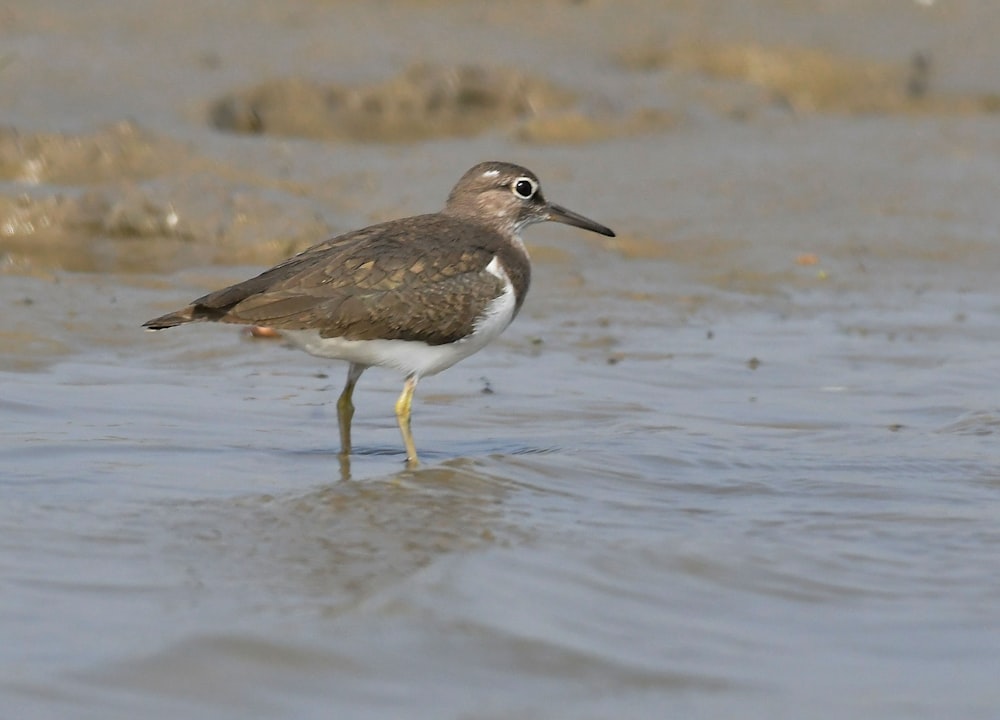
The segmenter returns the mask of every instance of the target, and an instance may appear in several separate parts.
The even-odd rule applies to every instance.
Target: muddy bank
[[[331,232],[330,227],[309,203],[297,197],[296,186],[276,180],[258,182],[251,188],[238,181],[252,179],[198,154],[189,146],[125,121],[87,134],[29,133],[8,128],[0,133],[0,182],[0,216],[0,265],[5,273],[37,273],[55,269],[79,272],[132,272],[169,271],[207,263],[235,264],[270,263],[306,247]]]
[[[660,130],[672,123],[669,115],[649,109],[640,110],[625,118],[581,104],[580,94],[542,78],[509,68],[476,65],[436,66],[417,64],[386,82],[354,88],[322,84],[300,78],[268,81],[256,87],[230,94],[213,103],[209,112],[213,127],[232,132],[363,142],[408,143],[439,138],[476,136],[491,131],[511,134],[515,138],[532,142],[559,143],[579,143]]]
[[[624,8],[593,2],[551,8],[526,25],[517,3],[504,10],[452,7],[454,57],[407,45],[404,32],[391,59],[361,63],[336,62],[337,53],[355,49],[351,37],[322,23],[358,11],[338,4],[263,16],[286,33],[281,41],[301,46],[300,64],[283,72],[273,44],[260,43],[251,59],[215,35],[188,34],[178,47],[177,81],[152,93],[138,92],[148,77],[133,76],[123,60],[117,104],[98,95],[108,84],[92,86],[92,96],[78,101],[114,115],[109,124],[62,132],[42,131],[24,123],[0,129],[0,267],[6,274],[71,271],[168,272],[198,264],[268,264],[320,240],[369,221],[436,209],[459,171],[492,155],[547,162],[571,178],[584,175],[563,152],[597,153],[612,170],[628,164],[632,147],[669,148],[696,142],[701,133],[716,131],[739,152],[751,151],[755,137],[736,140],[741,125],[776,129],[828,118],[929,119],[993,117],[1000,96],[973,77],[974,61],[955,51],[955,40],[929,34],[938,25],[979,37],[961,8],[889,11],[861,6],[822,8],[822,34],[781,3],[764,3],[751,15],[727,4]],[[51,14],[26,6],[9,9],[10,51],[0,72],[26,96],[34,84],[51,82],[54,92],[30,95],[38,101],[77,89],[44,74],[24,75],[36,58],[18,30],[67,33],[78,10],[69,6]],[[627,257],[666,257],[689,213],[682,209],[662,221],[646,222],[630,208],[621,214],[639,218],[639,228],[618,223],[627,237],[616,247]],[[688,169],[650,161],[637,170],[651,178],[631,193],[644,200],[636,206],[667,208],[674,184]],[[496,47],[544,34],[545,54],[474,53],[476,33],[488,29]],[[141,46],[147,16],[101,15],[96,27],[119,21],[134,29],[121,40],[147,50],[150,66],[164,67],[160,45]],[[408,27],[428,17],[419,4],[402,3],[380,20],[382,33]],[[166,105],[154,112],[126,121],[137,108],[128,103],[156,96]],[[394,165],[409,153],[411,182],[392,188]],[[454,162],[442,163],[428,143],[455,143]],[[716,240],[729,246],[753,243],[734,226]],[[417,190],[418,163],[442,170]],[[86,47],[66,42],[62,62],[71,66]],[[98,30],[80,20],[85,41],[98,44]],[[254,14],[225,22],[258,28]],[[871,35],[876,29],[899,40],[879,45]],[[754,193],[730,184],[721,197]],[[822,250],[807,242],[785,255]],[[299,23],[295,12],[305,12],[311,22]],[[50,121],[60,112],[36,114]],[[718,213],[707,204],[696,212]]]
[[[929,53],[916,51],[909,57],[890,62],[840,55],[829,51],[801,46],[768,45],[757,42],[722,43],[684,38],[672,43],[654,43],[629,47],[618,58],[624,68],[645,72],[669,72],[690,78],[701,77],[708,81],[703,97],[704,101],[730,115],[744,117],[762,106],[771,106],[800,114],[828,113],[862,115],[910,114],[937,115],[995,113],[1000,111],[1000,93],[970,94],[941,89],[937,81],[936,59]]]

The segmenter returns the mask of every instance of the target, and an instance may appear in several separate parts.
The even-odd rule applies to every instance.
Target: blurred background
[[[1000,573],[998,405],[1000,226],[1000,7],[988,0],[647,0],[255,2],[9,0],[0,6],[0,445],[0,703],[13,718],[230,717],[594,718],[621,717],[996,718],[1000,713]],[[547,197],[617,230],[615,239],[544,225],[526,231],[534,282],[522,315],[495,345],[419,387],[413,423],[424,466],[406,471],[392,409],[400,379],[385,371],[366,373],[355,396],[355,457],[339,463],[335,403],[347,369],[228,327],[197,326],[150,336],[140,323],[333,235],[382,220],[437,210],[466,168],[491,158],[524,164],[540,175]]]

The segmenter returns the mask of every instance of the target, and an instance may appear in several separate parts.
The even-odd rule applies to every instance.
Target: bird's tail
[[[197,320],[194,316],[194,306],[190,306],[181,310],[164,315],[150,320],[142,325],[150,331],[155,331],[170,328]]]

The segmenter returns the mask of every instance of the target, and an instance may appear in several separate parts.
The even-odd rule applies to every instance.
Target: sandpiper
[[[395,410],[410,466],[419,462],[410,427],[412,396],[420,378],[438,373],[483,348],[510,324],[522,306],[529,285],[531,264],[519,232],[528,225],[553,220],[614,238],[613,230],[544,199],[537,176],[525,167],[503,162],[483,162],[467,170],[452,190],[443,211],[380,223],[321,242],[253,278],[200,297],[184,308],[143,323],[152,331],[196,321],[207,321],[275,327],[296,346],[318,357],[346,360],[349,364],[346,384],[337,402],[342,457],[350,455],[353,389],[364,370],[372,366],[388,367],[406,376]]]

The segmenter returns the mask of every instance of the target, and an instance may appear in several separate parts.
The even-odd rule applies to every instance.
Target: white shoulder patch
[[[507,283],[509,282],[509,278],[502,265],[500,264],[498,256],[494,256],[490,263],[485,268],[488,273]]]

